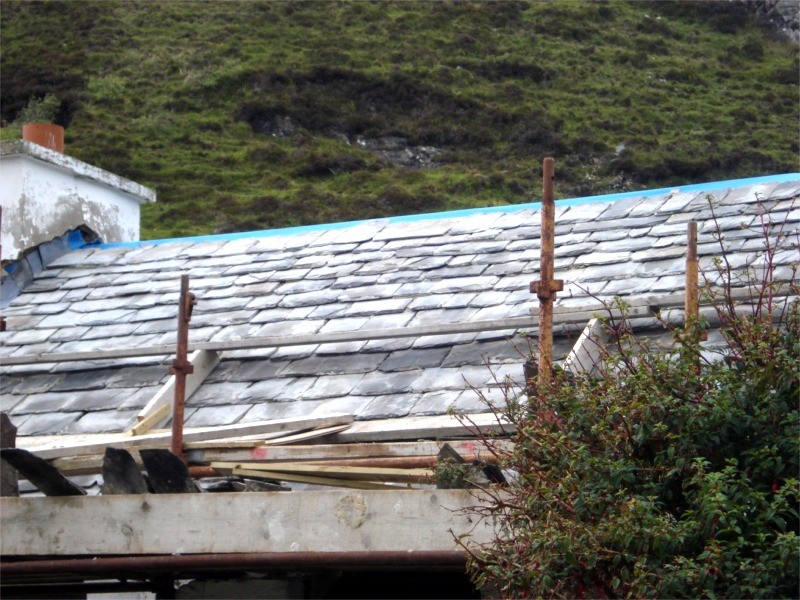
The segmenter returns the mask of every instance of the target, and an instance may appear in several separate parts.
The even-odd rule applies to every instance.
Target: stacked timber
[[[185,461],[170,451],[170,431],[154,430],[138,435],[133,432],[99,435],[32,437],[18,439],[20,448],[13,452],[2,451],[2,459],[20,469],[21,476],[47,495],[61,495],[60,489],[69,489],[64,481],[73,476],[103,474],[103,494],[176,493],[207,491],[287,491],[319,486],[366,489],[411,489],[435,486],[439,458],[443,448],[470,464],[492,464],[497,458],[478,437],[485,435],[493,436],[496,447],[507,447],[508,442],[501,437],[509,430],[492,415],[472,415],[467,421],[452,416],[422,417],[399,420],[354,422],[351,415],[265,421],[221,427],[187,428],[184,432]]]

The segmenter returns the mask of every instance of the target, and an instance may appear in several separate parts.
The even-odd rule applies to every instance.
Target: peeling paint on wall
[[[141,204],[155,201],[155,191],[77,160],[25,142],[5,142],[0,146],[1,164],[0,204],[3,208],[2,237],[1,241],[4,260],[15,260],[27,250],[82,227],[90,229],[104,242],[127,242],[139,240]]]

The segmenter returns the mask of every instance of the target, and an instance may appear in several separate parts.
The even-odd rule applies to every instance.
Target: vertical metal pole
[[[540,303],[539,312],[538,376],[537,381],[540,386],[546,385],[551,381],[553,360],[553,306],[556,292],[563,289],[563,281],[553,279],[554,271],[554,249],[555,209],[553,188],[554,172],[554,158],[548,157],[543,160],[543,186],[541,224],[540,281],[531,283],[531,292],[536,293]]]
[[[685,309],[684,320],[687,327],[696,320],[699,314],[699,271],[697,251],[697,223],[694,221],[689,221],[687,229],[687,250],[685,284]]]
[[[193,307],[196,303],[195,295],[188,291],[189,283],[189,275],[182,275],[179,299],[176,352],[176,357],[173,362],[169,372],[175,376],[173,408],[172,420],[171,447],[172,452],[185,460],[183,449],[183,431],[186,384],[186,375],[193,373],[193,365],[187,360],[188,352],[188,327]]]
[[[2,332],[6,331],[6,321],[4,316],[0,316],[0,332]],[[2,207],[0,207],[0,232],[2,229]],[[1,261],[2,252],[2,248],[0,245],[0,259]]]

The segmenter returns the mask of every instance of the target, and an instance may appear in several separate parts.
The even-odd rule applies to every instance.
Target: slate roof
[[[190,287],[199,299],[190,326],[190,344],[262,337],[380,330],[528,317],[537,304],[528,284],[538,278],[540,221],[537,204],[463,212],[142,244],[93,247],[72,251],[50,262],[5,310],[9,330],[1,334],[0,408],[9,413],[21,435],[122,431],[168,378],[169,354],[104,360],[8,365],[8,357],[174,344],[180,274],[191,274]],[[470,386],[483,390],[492,402],[503,399],[498,384],[507,375],[520,381],[527,341],[516,328],[497,327],[491,331],[287,346],[228,351],[200,389],[187,401],[186,426],[219,425],[256,420],[347,412],[366,419],[488,410]],[[800,227],[800,176],[794,175],[718,184],[709,192],[692,185],[682,190],[629,193],[615,200],[557,202],[555,272],[566,283],[555,304],[562,307],[586,303],[590,294],[604,300],[683,291],[687,221],[698,220],[701,269],[708,269],[719,250],[712,208],[734,269],[758,263],[763,247],[762,223],[782,223],[785,234]],[[798,258],[797,239],[786,238],[776,260],[778,278],[788,279]],[[556,355],[568,353],[577,332],[556,339]]]

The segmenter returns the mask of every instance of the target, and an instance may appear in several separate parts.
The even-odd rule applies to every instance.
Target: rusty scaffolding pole
[[[539,300],[538,386],[548,385],[552,377],[553,353],[553,306],[557,291],[563,290],[563,281],[554,279],[554,246],[555,224],[555,210],[553,186],[554,176],[554,158],[548,157],[543,160],[543,185],[541,223],[540,280],[530,283],[530,292],[536,294]]]
[[[193,308],[197,302],[194,294],[188,291],[189,283],[189,275],[182,275],[179,299],[176,350],[176,357],[173,361],[170,371],[175,377],[172,423],[172,431],[171,446],[172,452],[185,460],[185,455],[183,449],[183,431],[186,384],[186,376],[194,372],[194,367],[188,359],[188,330]]]

